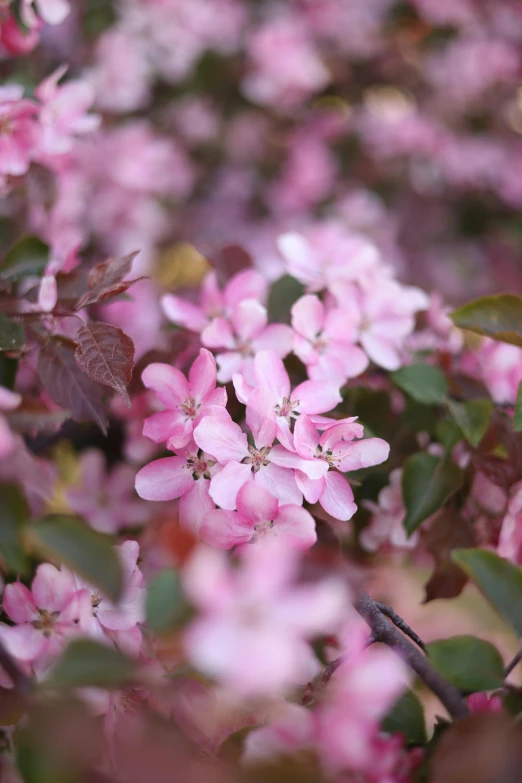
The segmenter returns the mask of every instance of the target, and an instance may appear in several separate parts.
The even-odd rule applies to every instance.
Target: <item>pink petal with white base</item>
[[[251,466],[247,464],[231,461],[218,473],[211,478],[210,495],[214,502],[223,509],[232,510],[236,509],[236,501],[238,492],[246,482],[251,480]]]
[[[255,483],[259,484],[276,496],[281,504],[289,504],[302,505],[302,495],[296,484],[293,470],[289,470],[270,462],[270,464],[262,468],[254,477]]]
[[[187,421],[184,415],[177,410],[165,410],[153,414],[144,421],[143,430],[143,435],[156,443],[166,442],[172,435],[176,431],[183,434],[188,433],[185,443],[189,441],[192,431],[191,421]]]
[[[255,522],[261,522],[274,520],[278,512],[278,500],[268,491],[260,485],[253,482],[247,482],[240,490],[237,496],[237,507],[238,511]]]
[[[236,396],[239,402],[246,405],[248,401],[249,397],[252,392],[254,387],[250,386],[245,380],[241,373],[234,373],[232,379]]]
[[[274,530],[279,540],[283,543],[300,550],[304,550],[312,547],[316,542],[317,538],[315,522],[310,513],[300,506],[292,505],[284,505],[279,508],[279,512],[275,520]]]
[[[343,444],[339,449],[339,454],[341,458],[339,465],[339,470],[343,473],[364,468],[383,463],[388,459],[390,448],[389,444],[380,438],[369,438],[369,439]]]
[[[203,347],[192,365],[189,372],[189,384],[191,396],[195,398],[197,402],[201,402],[215,389],[216,383],[216,363],[212,354]]]
[[[220,353],[216,356],[216,360],[218,368],[218,379],[220,383],[227,383],[232,380],[233,376],[238,373],[245,373],[246,359],[237,351]]]
[[[246,435],[237,424],[233,422],[229,414],[224,410],[221,416],[205,416],[194,430],[194,439],[198,446],[222,464],[235,460],[240,460],[249,455]]]
[[[74,586],[71,579],[64,572],[60,571],[54,566],[48,563],[43,563],[38,568],[32,583],[32,590],[35,601],[39,607],[50,612],[61,612],[73,596],[74,592]]]
[[[224,293],[225,304],[230,308],[234,306],[239,302],[246,299],[255,299],[263,302],[266,297],[268,290],[268,283],[265,277],[255,270],[245,270],[238,273],[231,278],[226,287]]]
[[[325,489],[325,476],[317,480],[311,479],[300,471],[295,471],[295,477],[296,483],[302,493],[307,501],[312,504],[318,502]]]
[[[402,363],[397,349],[391,342],[367,332],[364,332],[360,338],[361,344],[371,360],[376,364],[387,370],[392,371],[399,369]]]
[[[328,470],[328,465],[326,460],[318,459],[306,459],[295,453],[289,451],[280,445],[276,445],[270,452],[270,461],[279,467],[303,471],[310,479],[318,479],[325,475]]]
[[[269,324],[260,334],[259,333],[251,343],[256,352],[266,350],[273,350],[279,357],[284,358],[291,352],[294,338],[294,333],[290,326],[283,324]]]
[[[169,294],[165,294],[161,299],[161,304],[163,311],[168,319],[172,322],[199,334],[209,322],[201,308],[179,297]]]
[[[221,316],[213,319],[209,325],[201,332],[201,340],[204,345],[209,348],[220,348],[233,349],[236,344],[232,328],[229,322]]]
[[[200,527],[206,516],[215,509],[215,505],[209,493],[210,487],[210,480],[201,478],[193,482],[193,487],[179,499],[179,519],[180,527],[195,535],[198,535]]]
[[[255,444],[258,449],[272,444],[274,440],[276,431],[275,414],[273,396],[262,388],[257,388],[251,393],[246,409],[246,422],[248,427],[251,431],[254,439]]]
[[[36,618],[37,614],[37,608],[32,593],[26,586],[19,582],[14,582],[7,585],[4,590],[3,599],[3,607],[10,619],[17,623],[25,623],[30,622]]]
[[[2,634],[2,640],[7,650],[13,657],[23,661],[32,661],[38,658],[45,651],[48,646],[48,641],[42,632],[37,630],[31,624],[24,624],[5,629]]]
[[[254,525],[252,520],[245,516],[235,511],[216,509],[205,518],[200,528],[199,532],[200,538],[208,544],[217,548],[227,550],[250,541],[254,532]]]
[[[342,400],[338,385],[332,384],[325,381],[317,381],[309,380],[302,383],[295,388],[292,394],[292,398],[298,401],[298,408],[301,413],[310,414],[318,414],[333,410]]]
[[[189,396],[189,385],[184,375],[177,369],[166,364],[160,363],[152,363],[142,372],[142,381],[146,388],[151,389],[155,392],[159,400],[168,408],[175,408]]]
[[[185,457],[175,457],[163,458],[150,463],[140,470],[136,476],[135,485],[138,495],[146,500],[161,501],[173,500],[180,497],[190,490],[194,480],[192,474],[187,468],[187,463]]]
[[[306,295],[299,299],[293,306],[291,310],[292,318],[292,325],[295,331],[301,335],[311,340],[315,339],[321,332],[323,328],[325,319],[324,306],[317,296],[313,295]]]
[[[258,384],[268,391],[272,393],[275,401],[279,402],[284,398],[288,396],[290,392],[290,381],[286,370],[280,356],[271,350],[265,350],[257,353],[254,363],[256,377]]]
[[[266,326],[268,318],[266,308],[256,300],[252,299],[248,299],[241,302],[234,307],[231,318],[234,328],[238,335],[241,341],[247,341],[261,333]]]
[[[342,521],[346,521],[350,519],[356,511],[357,507],[354,501],[353,491],[344,477],[335,471],[329,471],[325,478],[325,488],[323,493],[319,500],[321,506],[333,517]]]
[[[319,444],[319,435],[315,427],[310,419],[305,413],[297,418],[294,430],[294,446],[298,454],[305,459],[314,459],[317,453],[317,448]]]

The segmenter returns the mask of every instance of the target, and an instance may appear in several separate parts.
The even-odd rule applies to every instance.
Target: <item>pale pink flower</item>
[[[302,496],[294,477],[294,469],[298,468],[308,477],[318,478],[327,472],[327,464],[318,462],[314,463],[289,452],[282,446],[273,447],[275,435],[275,421],[266,414],[271,401],[260,391],[253,393],[247,406],[246,422],[253,436],[254,446],[248,444],[247,436],[225,410],[218,416],[204,417],[194,432],[194,438],[200,447],[224,467],[211,478],[210,495],[222,509],[235,510],[237,494],[245,483],[252,480],[274,493],[281,503],[301,505]],[[291,457],[292,465],[285,464]]]
[[[485,384],[494,401],[499,404],[508,403],[514,404],[516,399],[519,384],[522,380],[522,349],[518,346],[495,341],[485,337],[477,350],[465,354],[462,361],[463,369],[480,378]]]
[[[154,363],[149,365],[142,374],[142,380],[145,387],[153,390],[165,409],[154,414],[145,420],[143,433],[156,443],[166,442],[168,448],[173,450],[184,447],[192,438],[193,430],[204,416],[212,414],[214,406],[226,406],[227,396],[225,388],[216,388],[216,363],[212,354],[203,347],[193,364],[187,378],[177,369],[166,364]]]
[[[342,400],[337,383],[328,380],[308,380],[291,389],[289,376],[280,357],[272,350],[258,352],[254,359],[255,388],[260,388],[271,401],[269,415],[275,417],[276,427],[276,435],[280,442],[287,447],[292,447],[290,424],[301,412],[312,416],[330,411]],[[238,400],[246,405],[254,388],[247,384],[241,374],[236,373],[233,377],[234,386]]]
[[[9,653],[19,660],[33,662],[40,658],[57,656],[62,650],[71,636],[79,632],[79,624],[81,603],[78,592],[67,574],[47,562],[38,567],[30,590],[20,582],[11,583],[5,587],[3,597],[3,608],[10,619],[16,624],[12,627],[2,626],[0,634],[2,641]]]
[[[21,28],[13,13],[0,23],[0,40],[8,53],[13,56],[30,53],[36,47],[40,39],[38,25],[25,32]]]
[[[58,83],[67,71],[67,66],[62,66],[38,86],[35,93],[41,104],[39,112],[39,121],[42,133],[40,139],[39,152],[44,155],[60,155],[71,151],[74,145],[76,137],[92,132],[97,129],[100,123],[100,116],[87,113],[94,103],[94,90],[87,82],[79,80],[73,80],[59,86]]]
[[[130,465],[118,464],[108,471],[103,453],[95,449],[89,449],[82,454],[80,460],[81,478],[79,484],[67,488],[65,494],[68,504],[73,512],[85,518],[94,529],[104,533],[112,534],[129,527],[142,526],[149,518],[148,506],[137,498],[134,488],[135,471]]]
[[[418,533],[414,532],[409,538],[403,524],[406,514],[406,510],[403,501],[401,483],[403,470],[399,468],[392,471],[389,476],[390,484],[379,492],[377,504],[371,501],[365,501],[364,506],[373,513],[368,525],[361,533],[359,539],[361,546],[369,552],[374,552],[387,545],[399,549],[414,549],[418,542]]]
[[[388,458],[390,446],[380,438],[372,438],[361,440],[364,428],[353,419],[345,419],[331,426],[321,435],[308,415],[302,414],[297,420],[293,433],[294,453],[285,449],[280,445],[274,447],[272,459],[277,459],[279,465],[295,469],[296,482],[308,502],[313,503],[319,502],[326,512],[335,518],[344,521],[350,520],[357,508],[351,487],[345,478],[338,471],[342,473],[361,469],[382,463]],[[313,479],[310,468],[302,470],[303,461],[309,465],[320,464],[327,467],[322,477]]]
[[[366,355],[355,343],[358,336],[357,327],[360,317],[356,306],[329,309],[314,295],[305,295],[292,306],[292,325],[295,333],[293,350],[306,366],[309,377],[313,380],[331,382],[342,386],[347,379],[356,377],[366,370],[368,362]]]
[[[185,649],[190,662],[197,668],[240,694],[265,696],[283,691],[292,683],[304,683],[317,672],[317,663],[312,654],[307,640],[335,631],[347,608],[348,597],[343,583],[334,578],[311,584],[295,585],[299,565],[298,552],[268,541],[265,546],[245,547],[239,568],[232,568],[223,552],[201,547],[196,552],[183,571],[183,582],[188,597],[199,610],[201,615],[187,628],[184,637]]]
[[[70,13],[70,5],[68,0],[22,0],[21,7],[21,16],[24,23],[27,27],[32,28],[38,24],[38,16],[49,24],[54,25],[61,24]],[[36,14],[34,8],[36,8]]]
[[[16,85],[8,85],[0,88],[0,175],[22,176],[26,173],[34,156],[40,138],[40,129],[35,119],[37,111],[37,105],[32,101],[23,98],[23,87]]]
[[[15,439],[11,430],[5,417],[0,414],[0,459],[7,457],[13,450],[15,446]],[[10,390],[4,387],[0,386],[0,411],[10,411],[16,409],[20,404],[22,400],[21,396],[17,393]]]
[[[96,65],[89,75],[96,92],[96,106],[111,112],[123,113],[142,108],[148,102],[150,95],[150,67],[147,60],[146,47],[124,29],[111,27],[98,39],[96,47]]]
[[[317,540],[314,518],[301,506],[293,504],[280,505],[278,499],[266,489],[253,481],[249,481],[242,486],[237,495],[236,503],[237,511],[217,509],[206,516],[199,530],[200,537],[207,543],[222,549],[229,549],[238,545],[250,543],[263,543],[274,538],[285,545],[302,550],[310,548]]]
[[[511,489],[507,512],[502,522],[497,550],[498,554],[517,564],[522,564],[522,482],[517,482]]]
[[[313,750],[317,737],[315,716],[311,710],[301,705],[284,701],[272,708],[265,725],[249,732],[245,740],[242,759],[245,764],[273,763],[279,758],[287,758],[306,750]]]

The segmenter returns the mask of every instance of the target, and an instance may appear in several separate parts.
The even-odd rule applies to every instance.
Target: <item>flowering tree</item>
[[[520,10],[515,2],[396,0],[295,0],[281,5],[231,0],[121,0],[119,4],[59,0],[0,2],[0,52],[7,82],[0,89],[0,187],[2,194],[0,284],[0,773],[8,783],[163,783],[175,779],[256,783],[267,780],[381,783],[502,783],[519,779],[522,690],[517,680],[522,617],[522,298],[515,263],[520,242],[516,211],[521,202]],[[467,603],[476,605],[479,622],[470,628]],[[490,295],[506,278],[511,293]]]

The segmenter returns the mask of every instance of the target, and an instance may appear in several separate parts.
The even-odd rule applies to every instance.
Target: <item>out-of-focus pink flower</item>
[[[274,539],[285,545],[301,550],[308,549],[317,541],[314,518],[301,506],[289,504],[283,505],[266,489],[255,482],[249,481],[242,486],[237,495],[236,503],[238,511],[229,511],[217,509],[209,514],[204,520],[199,531],[200,537],[207,543],[222,549],[229,549],[240,544],[261,543]]]
[[[390,446],[380,438],[372,438],[361,440],[364,428],[353,419],[345,419],[331,426],[321,435],[308,415],[302,414],[297,420],[293,434],[294,454],[280,445],[274,447],[272,457],[277,460],[279,465],[296,470],[296,483],[309,503],[319,502],[326,512],[335,518],[344,521],[350,520],[356,510],[352,489],[344,477],[337,470],[343,473],[382,463],[388,458]],[[323,476],[318,478],[311,477],[311,466],[316,464],[327,466]],[[302,470],[303,462],[310,466]]]
[[[155,413],[145,420],[143,434],[157,443],[165,442],[168,448],[174,449],[183,448],[191,440],[193,431],[203,416],[211,415],[214,407],[225,407],[227,400],[227,394],[225,388],[216,388],[216,363],[212,354],[202,347],[198,357],[194,362],[189,372],[188,379],[177,369],[166,364],[152,363],[143,371],[142,380],[146,388],[154,390],[159,400],[166,409]]]
[[[414,532],[409,539],[403,525],[406,514],[402,496],[401,482],[402,478],[402,468],[391,471],[389,478],[391,483],[382,489],[379,494],[377,503],[365,500],[364,505],[372,514],[369,524],[361,533],[359,539],[362,547],[367,551],[374,552],[387,545],[397,549],[414,548],[418,542],[418,533]]]
[[[502,700],[499,696],[493,695],[489,696],[484,692],[476,692],[467,697],[466,703],[471,713],[488,712],[499,713],[504,711]]]
[[[325,87],[329,80],[329,73],[322,61],[305,26],[301,25],[298,19],[277,19],[257,28],[246,42],[252,70],[243,81],[243,90],[250,99],[258,103],[287,109],[297,105],[311,94]]]
[[[144,525],[149,516],[148,507],[137,498],[134,489],[135,471],[130,465],[120,464],[108,471],[103,453],[94,449],[88,449],[80,458],[81,478],[81,485],[66,489],[66,499],[72,511],[84,517],[94,529],[104,533],[114,534],[125,528]]]
[[[150,95],[150,71],[146,49],[140,41],[130,35],[126,30],[112,27],[108,29],[98,41],[96,48],[96,65],[89,75],[89,79],[95,90],[97,106],[112,112],[123,113],[142,108],[148,102]]]
[[[246,435],[225,410],[219,415],[205,417],[194,431],[194,438],[200,447],[224,467],[211,478],[210,495],[222,509],[235,510],[237,495],[242,486],[252,479],[273,493],[284,504],[301,504],[302,496],[294,478],[293,468],[299,468],[308,476],[318,478],[328,470],[327,465],[300,459],[297,454],[290,454],[282,445],[272,448],[275,436],[275,421],[266,414],[269,402],[260,392],[254,400],[252,395],[247,406],[246,422],[253,435],[254,446],[249,445]],[[292,465],[285,464],[292,457]]]
[[[15,440],[10,428],[4,416],[0,415],[0,460],[6,457],[11,453],[15,446]],[[0,411],[10,411],[16,409],[20,404],[22,399],[19,394],[4,387],[0,386]]]
[[[313,380],[334,382],[340,386],[349,378],[357,377],[368,367],[368,360],[365,354],[355,343],[358,337],[357,325],[360,317],[356,306],[329,309],[314,295],[305,295],[292,306],[292,325],[295,333],[293,350],[306,366],[309,377]]]
[[[34,156],[40,137],[40,129],[36,121],[37,105],[32,101],[23,98],[23,87],[16,85],[9,85],[0,88],[0,175],[20,176],[26,173]]]
[[[312,711],[303,706],[284,701],[275,705],[270,712],[265,725],[249,733],[245,740],[244,749],[242,759],[246,765],[273,762],[280,758],[289,757],[304,751],[313,749],[316,742],[316,724],[315,717]]]
[[[40,39],[37,25],[33,27],[26,32],[22,30],[15,17],[12,14],[0,24],[0,40],[3,45],[9,54],[14,56],[16,55],[27,54],[33,50],[37,45]]]
[[[38,16],[49,24],[54,25],[61,24],[66,18],[70,12],[70,5],[68,0],[22,0],[21,7],[21,16],[24,23],[27,27],[32,28],[38,24]]]
[[[347,607],[348,597],[344,585],[335,578],[312,584],[295,585],[299,563],[298,554],[271,541],[264,546],[245,547],[239,568],[231,568],[224,553],[206,548],[198,549],[183,571],[183,582],[188,597],[200,611],[200,615],[187,629],[184,639],[187,656],[194,666],[240,694],[259,695],[276,694],[285,690],[292,683],[305,683],[317,670],[317,665],[307,641],[315,636],[335,632]]]
[[[511,489],[507,512],[502,522],[497,550],[498,554],[518,564],[522,564],[522,482],[517,482]]]
[[[62,66],[36,88],[35,93],[41,104],[39,112],[39,121],[41,129],[39,152],[44,155],[60,155],[70,151],[73,147],[76,136],[90,133],[97,129],[100,123],[100,116],[87,113],[94,103],[94,90],[87,82],[79,80],[73,80],[59,86],[58,83],[67,71],[67,66]]]
[[[260,388],[265,396],[271,399],[271,407],[268,411],[269,415],[275,417],[277,438],[284,446],[292,448],[292,440],[290,427],[292,420],[302,413],[306,413],[311,416],[331,411],[341,400],[338,384],[329,379],[304,381],[291,391],[289,376],[280,357],[271,350],[258,352],[254,360],[255,388]],[[240,402],[247,404],[254,387],[246,383],[242,375],[237,373],[233,377],[235,392]]]
[[[34,661],[40,658],[57,656],[61,651],[70,637],[79,632],[79,623],[81,602],[68,575],[47,562],[38,567],[30,590],[20,582],[9,583],[5,588],[3,596],[3,607],[9,618],[16,624],[12,627],[1,626],[0,636],[9,653],[21,661]]]
[[[480,378],[485,384],[494,401],[499,404],[508,403],[514,404],[516,399],[518,386],[522,378],[522,349],[517,346],[499,342],[484,337],[479,348],[464,355],[462,359],[462,366],[465,371]]]

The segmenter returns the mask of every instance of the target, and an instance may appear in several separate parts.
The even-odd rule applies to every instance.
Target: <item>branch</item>
[[[16,662],[8,652],[2,643],[0,641],[0,666],[9,677],[13,683],[16,690],[23,695],[28,695],[32,689],[31,679],[24,674]]]
[[[507,678],[513,670],[522,659],[522,651],[519,651],[512,660],[505,668],[504,673],[504,678]]]
[[[361,591],[360,596],[355,604],[355,608],[368,624],[376,641],[386,644],[400,656],[438,698],[453,718],[462,718],[468,714],[468,709],[458,690],[442,678],[431,665],[427,657],[420,652],[406,637],[385,618],[378,606],[365,591]]]
[[[425,646],[422,640],[400,616],[389,606],[378,602],[374,602],[381,613],[390,619],[395,626],[400,629],[403,633],[414,641],[424,652]]]

